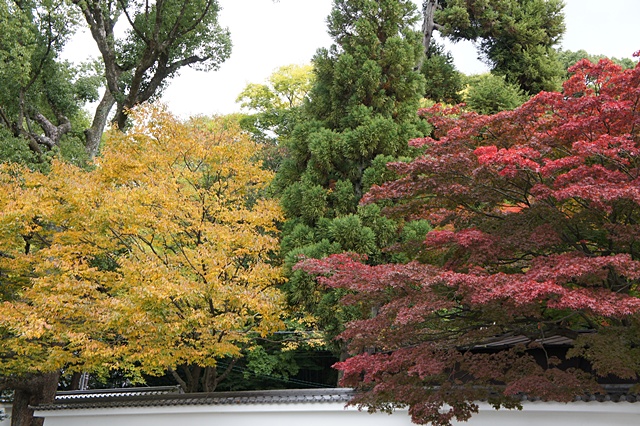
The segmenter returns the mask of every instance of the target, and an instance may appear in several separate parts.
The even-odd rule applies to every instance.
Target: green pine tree
[[[387,260],[383,248],[399,240],[402,234],[399,224],[381,216],[379,206],[358,207],[358,202],[370,186],[392,178],[384,165],[388,162],[415,155],[406,142],[426,134],[429,126],[417,116],[420,100],[425,91],[424,77],[415,69],[422,54],[421,35],[413,29],[419,17],[415,6],[411,0],[334,0],[333,9],[328,19],[329,31],[335,42],[331,49],[320,49],[314,59],[315,83],[303,108],[303,118],[286,141],[287,156],[280,168],[275,184],[288,218],[284,226],[282,252],[288,267],[293,266],[301,255],[318,258],[337,252],[350,251],[367,255],[372,263]],[[287,288],[291,304],[315,315],[321,327],[331,336],[339,332],[343,321],[357,314],[338,304],[339,294],[322,290],[302,271],[292,271]]]

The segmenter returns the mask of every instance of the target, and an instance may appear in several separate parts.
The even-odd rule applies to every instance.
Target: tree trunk
[[[96,110],[91,127],[85,131],[85,138],[86,136],[85,147],[89,158],[94,158],[99,152],[102,135],[106,126],[109,114],[115,102],[115,98],[107,88]]]
[[[78,372],[74,372],[72,375],[69,389],[72,390],[80,390],[81,386],[80,386],[83,373]]]
[[[43,426],[44,418],[37,418],[33,416],[33,410],[29,407],[31,406],[53,402],[58,384],[59,372],[30,376],[16,382],[11,417],[11,426]]]
[[[434,30],[440,27],[435,23],[434,18],[435,13],[439,5],[439,0],[424,0],[422,8],[423,16],[423,22],[422,29],[424,54],[418,65],[419,70],[422,66],[423,61],[426,56],[427,57]]]
[[[182,376],[175,370],[169,368],[169,372],[180,386],[185,393],[202,392],[214,392],[220,382],[226,379],[233,369],[239,358],[233,358],[222,373],[218,374],[217,368],[213,366],[202,367],[197,365],[183,365],[179,367],[183,374]]]
[[[343,362],[347,360],[350,356],[347,343],[343,341],[340,341],[339,346],[340,350],[339,357],[339,362]],[[339,387],[341,386],[341,382],[344,376],[344,371],[340,370],[338,370],[338,374],[336,382],[336,386]]]

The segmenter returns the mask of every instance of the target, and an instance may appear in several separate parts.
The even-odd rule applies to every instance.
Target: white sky
[[[331,0],[282,0],[275,2],[268,0],[218,0],[221,6],[220,21],[223,26],[229,27],[234,46],[231,57],[217,71],[208,73],[185,70],[166,88],[163,100],[173,112],[181,116],[223,114],[238,111],[240,106],[234,101],[247,83],[263,83],[274,70],[283,65],[309,63],[317,48],[330,46],[332,41],[326,32],[325,20],[331,9]],[[593,54],[603,54],[616,57],[630,57],[634,51],[640,50],[640,26],[637,21],[640,16],[640,0],[565,0],[565,20],[567,29],[560,47],[566,50],[585,50]],[[457,68],[467,74],[483,72],[487,68],[476,59],[477,53],[470,43],[450,46]],[[81,47],[76,43],[70,56],[76,56]],[[419,6],[422,0],[414,0]]]

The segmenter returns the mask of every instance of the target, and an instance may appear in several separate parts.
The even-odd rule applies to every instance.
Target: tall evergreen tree
[[[412,30],[420,16],[411,0],[335,0],[328,20],[329,32],[336,43],[329,49],[320,49],[314,59],[315,84],[304,107],[304,120],[297,125],[287,143],[288,157],[283,163],[276,178],[276,189],[280,191],[283,205],[288,219],[284,226],[282,250],[289,267],[302,255],[319,258],[332,253],[351,251],[367,255],[374,263],[384,256],[381,249],[394,241],[398,234],[398,224],[382,217],[377,206],[358,207],[359,200],[371,185],[386,180],[386,162],[411,154],[407,141],[425,134],[428,126],[417,117],[419,101],[424,91],[424,77],[415,69],[422,55],[420,32]],[[345,318],[336,305],[337,295],[318,290],[302,271],[291,273],[288,290],[291,303],[315,314],[323,328],[333,334]]]

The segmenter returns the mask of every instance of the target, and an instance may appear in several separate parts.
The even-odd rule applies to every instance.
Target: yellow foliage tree
[[[277,202],[261,196],[273,176],[254,160],[258,147],[242,133],[237,123],[225,118],[203,119],[180,122],[160,107],[144,106],[132,113],[133,127],[125,133],[115,132],[108,135],[104,151],[90,172],[56,161],[49,176],[8,167],[0,172],[0,270],[12,285],[3,286],[0,313],[0,330],[4,337],[0,351],[0,376],[16,378],[64,370],[106,372],[110,369],[127,370],[133,377],[170,371],[189,390],[213,390],[221,378],[216,376],[216,360],[222,357],[233,359],[257,336],[262,336],[281,328],[282,298],[276,286],[282,281],[281,270],[270,261],[278,245],[276,223],[282,219]],[[182,367],[187,375],[178,376],[177,367]]]

